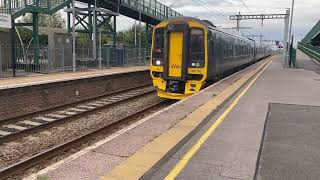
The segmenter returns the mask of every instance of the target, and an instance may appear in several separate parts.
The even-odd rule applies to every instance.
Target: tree
[[[130,29],[118,32],[117,35],[117,41],[118,43],[122,43],[126,45],[127,46],[134,46],[135,44],[135,26],[132,26]],[[141,42],[142,46],[144,46],[146,42],[146,27],[144,26],[140,28],[136,24],[136,42],[138,46],[139,40],[139,33],[141,29]],[[148,43],[150,43],[149,41],[151,38],[151,34],[149,31],[149,36]]]
[[[45,27],[60,28],[64,28],[65,26],[65,20],[60,12],[58,12],[52,15],[40,14],[39,15],[39,27]],[[18,27],[18,30],[21,36],[21,38],[24,44],[28,44],[32,38],[32,31],[23,27]],[[33,19],[32,14],[27,14],[19,20],[19,22],[26,23],[32,23]],[[46,45],[47,43],[47,37],[41,37],[40,35],[40,44]]]
[[[58,12],[51,15],[43,14],[39,14],[39,26],[42,27],[62,28],[66,27],[65,26],[65,20],[60,12]],[[25,23],[32,23],[33,19],[32,14],[28,14],[22,18],[21,21]]]

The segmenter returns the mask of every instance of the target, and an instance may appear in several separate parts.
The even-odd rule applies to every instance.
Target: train
[[[150,74],[155,88],[159,97],[170,99],[183,99],[198,92],[204,88],[218,77],[225,73],[247,65],[255,63],[259,60],[271,55],[271,49],[266,45],[255,42],[253,39],[246,38],[240,35],[233,34],[220,29],[215,26],[208,20],[202,20],[191,17],[178,17],[162,21],[154,27],[152,39],[152,43],[150,61]]]

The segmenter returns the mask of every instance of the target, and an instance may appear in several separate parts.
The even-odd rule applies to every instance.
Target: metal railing
[[[302,40],[301,42],[304,44],[305,44],[309,43],[311,39],[315,37],[316,35],[320,33],[320,21],[318,21],[318,22],[309,32]]]
[[[302,50],[304,52],[310,56],[314,58],[318,61],[320,62],[320,47],[309,45],[311,44],[305,44],[300,42],[299,44],[298,42],[298,49]]]
[[[173,10],[169,7],[155,0],[121,0],[121,5],[123,5],[136,9],[140,9],[140,1],[141,3],[141,7],[142,13],[153,16],[158,19],[161,20],[173,17],[182,16],[182,15],[177,12]],[[48,12],[45,13],[50,13],[51,8],[52,8],[60,4],[67,2],[68,1],[62,0],[7,0],[5,4],[5,0],[0,0],[0,13],[4,13],[11,14],[16,12],[25,8],[32,7],[40,8]]]
[[[19,45],[12,47],[10,44],[2,44],[0,47],[0,78],[4,78],[13,76],[13,72],[14,64],[11,57],[11,50],[14,48],[16,56],[16,61],[15,66],[16,72],[16,76],[43,74],[58,72],[71,71],[73,70],[72,57],[72,52],[70,48],[59,48],[52,50],[45,46],[35,48],[33,47],[23,48]],[[112,67],[131,66],[140,66],[149,64],[150,50],[145,48],[141,48],[141,55],[139,58],[139,49],[137,48],[116,47],[110,46],[102,46],[102,48],[97,50],[102,56],[98,55],[97,59],[93,59],[93,54],[92,47],[81,47],[76,47],[76,70],[100,69]],[[39,50],[39,62],[34,62],[34,50]]]
[[[0,0],[1,3],[0,8],[0,13],[4,13],[11,14],[24,9],[24,8],[33,7],[44,9],[45,11],[49,11],[46,13],[50,13],[51,8],[66,2],[65,0],[7,0],[5,4],[4,0]]]
[[[153,16],[161,20],[166,19],[173,17],[183,16],[169,7],[155,0],[121,0],[121,4],[133,8],[140,10],[140,1],[141,3],[141,10],[143,14],[145,14]]]

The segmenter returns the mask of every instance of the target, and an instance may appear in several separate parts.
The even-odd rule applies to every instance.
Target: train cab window
[[[157,28],[159,29],[155,29],[154,36],[154,43],[152,55],[152,64],[155,65],[163,65],[164,55],[165,37],[165,33],[164,28]]]
[[[190,34],[190,58],[189,67],[194,67],[199,68],[204,67],[205,59],[204,36],[204,31],[200,29],[192,28]]]

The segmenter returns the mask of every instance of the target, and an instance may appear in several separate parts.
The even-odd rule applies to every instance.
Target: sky
[[[240,0],[157,0],[160,2],[169,6],[171,5],[173,9],[185,16],[190,16],[209,20],[218,27],[227,28],[237,26],[235,21],[230,22],[228,19],[229,15],[234,15],[239,13],[248,15],[255,14],[270,14],[268,13],[284,14],[287,8],[291,8],[292,0],[242,0],[243,4]],[[292,31],[295,37],[295,42],[300,41],[320,19],[320,0],[295,0],[293,23],[293,29]],[[284,32],[284,22],[283,18],[278,20],[265,20],[262,28],[261,25],[261,21],[257,20],[244,20],[239,24],[244,27],[249,27],[253,29],[242,30],[242,33],[247,34],[264,35],[263,39],[270,40],[282,40]],[[130,27],[134,24],[134,20],[121,16],[118,20],[118,30],[126,29]],[[203,7],[196,3],[197,2],[203,4]]]

